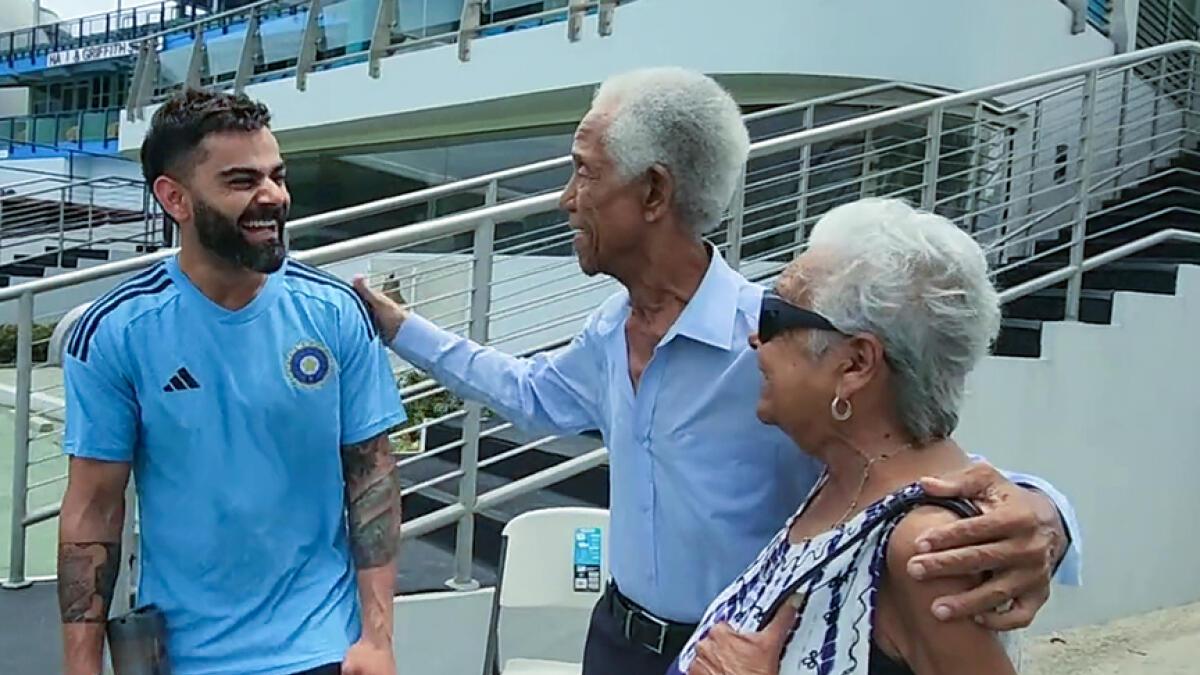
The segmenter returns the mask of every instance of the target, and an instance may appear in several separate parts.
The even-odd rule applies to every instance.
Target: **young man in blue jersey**
[[[64,449],[70,457],[69,480],[60,518],[59,587],[67,675],[100,674],[104,632],[118,567],[125,487],[132,469],[139,498],[142,563],[138,601],[160,607],[166,619],[169,657],[175,674],[288,675],[295,673],[395,675],[392,628],[395,548],[400,526],[400,494],[387,432],[406,419],[399,393],[368,311],[348,285],[329,274],[288,259],[282,231],[290,204],[285,171],[266,108],[242,96],[191,91],[173,98],[156,112],[142,148],[143,172],[165,212],[179,224],[179,253],[125,282],[93,303],[73,331],[63,356],[67,409]]]

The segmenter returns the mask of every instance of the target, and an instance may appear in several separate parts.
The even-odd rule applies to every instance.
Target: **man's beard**
[[[214,256],[234,266],[266,274],[276,272],[282,265],[287,253],[284,237],[284,228],[287,212],[286,207],[268,207],[250,206],[236,221],[226,216],[200,199],[195,200],[194,222],[199,243]],[[277,223],[277,240],[258,244],[251,243],[244,238],[240,223],[269,220]]]

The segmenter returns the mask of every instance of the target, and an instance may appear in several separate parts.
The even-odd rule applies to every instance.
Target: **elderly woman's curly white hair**
[[[848,334],[869,333],[880,339],[895,376],[895,395],[899,415],[916,439],[923,442],[948,437],[956,428],[967,375],[988,352],[1000,329],[1001,313],[998,294],[989,277],[987,261],[979,244],[944,217],[915,209],[895,199],[866,199],[832,210],[819,221],[810,235],[810,250],[820,253],[819,271],[805,275],[809,306],[826,317],[840,330]],[[820,357],[839,337],[832,333],[814,333],[810,345],[814,355]]]

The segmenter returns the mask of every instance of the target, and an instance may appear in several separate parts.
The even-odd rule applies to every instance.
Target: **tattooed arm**
[[[69,464],[68,483],[63,500],[59,522],[58,572],[58,593],[63,627],[64,671],[67,675],[97,675],[101,672],[105,624],[119,570],[121,533],[125,507],[124,493],[130,472],[130,464],[72,457]]]
[[[401,523],[400,487],[387,433],[382,433],[366,441],[342,447],[342,456],[345,478],[350,540],[355,564],[362,610],[363,632],[359,650],[375,651],[375,658],[392,658],[392,642],[395,559]],[[360,672],[375,672],[368,667]]]

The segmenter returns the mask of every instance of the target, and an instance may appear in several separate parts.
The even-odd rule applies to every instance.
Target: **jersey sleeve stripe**
[[[290,260],[286,275],[313,283],[337,289],[348,295],[354,303],[365,325],[368,337],[373,339],[375,335],[375,329],[370,313],[365,304],[351,286],[338,278],[322,272],[312,272],[310,268],[297,264],[293,265]]]
[[[83,334],[78,349],[71,354],[82,361],[86,362],[89,354],[91,341],[99,327],[100,323],[105,316],[126,302],[137,297],[155,295],[169,288],[172,283],[171,278],[162,278],[157,285],[147,288],[129,288],[112,302],[105,305],[95,316]]]
[[[85,331],[84,326],[88,325],[98,311],[114,300],[127,289],[144,287],[155,284],[165,272],[165,267],[160,263],[132,277],[100,297],[86,310],[76,323],[68,345],[68,353],[74,355],[79,349],[82,336]]]

